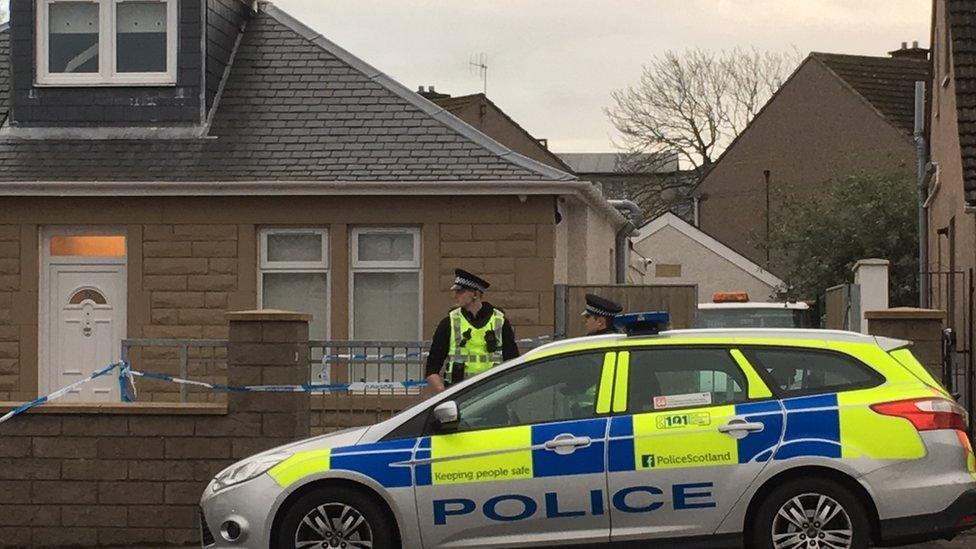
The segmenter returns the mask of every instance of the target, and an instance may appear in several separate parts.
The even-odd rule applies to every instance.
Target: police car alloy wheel
[[[850,491],[839,484],[826,479],[801,479],[788,482],[771,492],[757,510],[754,531],[754,546],[765,549],[863,549],[868,547],[869,535],[869,525],[863,504]]]
[[[317,489],[305,494],[290,506],[278,530],[276,547],[302,549],[388,549],[398,547],[395,531],[386,511],[370,497],[359,491],[343,487]]]

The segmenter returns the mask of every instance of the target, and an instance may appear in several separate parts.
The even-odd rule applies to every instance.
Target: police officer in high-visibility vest
[[[426,364],[427,381],[432,389],[438,392],[444,390],[446,384],[458,383],[464,379],[485,371],[505,360],[516,358],[519,354],[512,327],[502,311],[482,299],[490,284],[482,278],[461,269],[456,269],[452,288],[456,307],[440,322],[434,333]]]
[[[620,305],[612,301],[593,294],[586,294],[585,297],[586,304],[585,309],[582,313],[584,320],[584,327],[588,336],[618,333],[614,325],[614,319],[623,309]]]

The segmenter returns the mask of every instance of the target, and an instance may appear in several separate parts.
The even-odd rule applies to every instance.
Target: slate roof
[[[973,195],[976,191],[976,0],[949,0],[947,4],[950,30],[952,62],[957,109],[958,127],[962,156],[963,179],[968,201],[972,204],[976,199]]]
[[[378,181],[573,180],[573,176],[510,151],[337,46],[272,5],[265,3],[248,23],[206,139],[0,139],[0,181]],[[4,119],[9,98],[8,32],[0,32],[0,103]]]
[[[822,63],[861,96],[902,132],[912,136],[914,128],[914,90],[916,81],[930,82],[929,62],[925,60],[902,58],[834,54],[814,52],[810,56]]]

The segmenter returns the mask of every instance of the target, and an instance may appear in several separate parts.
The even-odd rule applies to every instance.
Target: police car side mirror
[[[458,423],[459,419],[459,410],[456,402],[452,400],[438,404],[433,410],[433,416],[439,426],[444,427],[451,427]]]

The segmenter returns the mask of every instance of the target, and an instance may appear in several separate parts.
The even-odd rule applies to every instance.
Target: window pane
[[[89,2],[60,2],[49,5],[49,22],[48,61],[50,73],[96,73],[100,70],[98,64],[99,36],[99,5]]]
[[[51,257],[66,256],[111,257],[126,257],[126,244],[124,236],[52,236],[50,240],[50,253]]]
[[[747,400],[747,386],[744,374],[726,349],[686,349],[661,349],[632,351],[630,361],[630,377],[628,387],[628,402],[632,414],[655,410],[654,397],[707,393],[712,406]]]
[[[358,339],[413,341],[419,338],[419,274],[415,272],[410,273],[354,273],[353,278],[354,315],[353,338]]]
[[[117,72],[167,72],[167,4],[163,2],[127,2],[117,3]]]
[[[323,273],[263,273],[262,307],[308,313],[313,316],[309,329],[310,339],[327,339],[328,305],[327,275]]]
[[[787,393],[795,393],[807,391],[835,390],[876,385],[882,381],[880,375],[854,360],[844,356],[832,353],[786,349],[754,349],[748,353],[756,366],[765,369],[770,375],[774,384]]]
[[[358,260],[363,261],[414,261],[414,241],[415,235],[411,233],[394,232],[386,233],[374,233],[359,233],[358,238]]]
[[[273,233],[268,235],[267,240],[268,249],[267,253],[268,261],[277,262],[324,262],[322,255],[323,251],[322,234],[316,233]]]
[[[595,413],[595,400],[604,358],[603,352],[552,359],[497,376],[465,393],[457,398],[460,414],[459,430],[475,430],[533,423],[540,423],[593,417]]]

